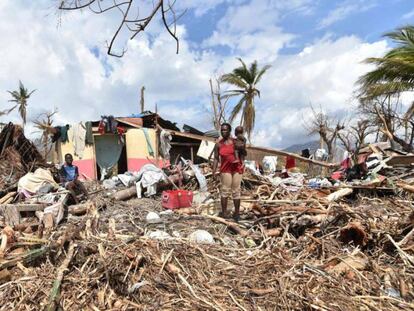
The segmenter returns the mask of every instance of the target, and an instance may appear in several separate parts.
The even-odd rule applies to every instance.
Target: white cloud
[[[204,130],[210,129],[210,117],[206,111],[209,106],[209,78],[229,71],[238,64],[234,56],[240,56],[248,62],[256,58],[260,65],[271,64],[271,68],[258,86],[262,93],[257,102],[255,143],[280,147],[308,140],[302,126],[302,119],[308,115],[310,102],[321,106],[332,113],[341,112],[348,108],[356,79],[368,68],[360,62],[367,57],[381,55],[387,48],[385,41],[366,43],[353,36],[333,40],[328,37],[317,41],[293,55],[280,55],[280,50],[291,43],[297,35],[284,32],[279,23],[284,14],[309,14],[312,9],[312,1],[299,0],[291,1],[238,1],[239,6],[231,7],[218,24],[215,33],[205,43],[206,49],[195,49],[186,36],[186,28],[181,25],[178,29],[181,41],[180,54],[175,55],[174,42],[170,36],[155,25],[136,40],[127,42],[128,51],[122,59],[106,57],[105,41],[112,35],[118,16],[102,16],[76,12],[65,15],[60,29],[55,27],[57,19],[49,7],[50,0],[43,0],[35,5],[22,0],[0,0],[0,45],[7,48],[0,49],[0,101],[5,104],[9,98],[7,90],[15,89],[20,78],[29,89],[37,89],[29,103],[29,119],[34,118],[38,113],[58,107],[57,122],[61,124],[85,120],[98,119],[102,114],[125,115],[138,111],[139,91],[143,84],[146,88],[146,108],[153,110],[156,103],[163,117],[179,123],[186,123]],[[232,49],[232,53],[222,56],[208,49],[218,45],[226,45]],[[0,120],[18,120],[17,114],[13,114]],[[212,0],[207,3],[212,7],[225,2]],[[260,16],[260,24],[253,17]],[[7,105],[2,104],[1,111]]]
[[[346,0],[339,5],[326,16],[319,24],[319,28],[325,28],[337,22],[345,19],[353,14],[364,12],[376,6],[376,1],[370,0]]]
[[[402,16],[402,19],[412,19],[414,16],[414,9],[408,12]]]
[[[273,68],[263,79],[259,88],[262,92],[262,97],[257,103],[258,133],[267,133],[266,137],[273,137],[272,145],[283,147],[294,142],[303,142],[308,140],[303,125],[303,120],[309,117],[309,104],[320,106],[330,114],[342,114],[355,108],[355,103],[352,99],[352,95],[355,88],[354,82],[370,67],[360,62],[368,57],[381,55],[388,49],[385,40],[373,43],[365,43],[356,37],[351,36],[333,40],[325,39],[305,48],[301,53],[280,58],[273,63]]]

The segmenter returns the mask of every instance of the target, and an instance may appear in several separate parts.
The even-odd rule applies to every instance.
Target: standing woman
[[[228,217],[227,210],[228,199],[231,194],[235,209],[233,217],[237,222],[239,220],[240,208],[240,188],[243,171],[243,163],[240,161],[235,164],[235,144],[234,140],[231,136],[231,125],[227,123],[223,123],[221,126],[221,138],[216,145],[214,150],[213,175],[216,178],[218,174],[217,169],[219,160],[220,158],[220,167],[219,171],[221,183],[221,188],[220,192],[221,198],[221,217]]]

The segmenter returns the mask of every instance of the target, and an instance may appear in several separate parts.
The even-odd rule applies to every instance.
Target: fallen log
[[[406,191],[411,192],[409,193],[414,193],[414,186],[412,185],[411,185],[404,183],[401,182],[397,183],[397,186],[401,188]]]
[[[49,298],[49,302],[47,307],[46,310],[51,311],[52,311],[56,310],[60,300],[60,289],[64,274],[66,271],[73,257],[76,245],[72,242],[71,242],[68,249],[67,256],[60,267],[59,268],[57,272],[57,276],[53,284],[53,285]]]
[[[352,193],[353,191],[353,189],[351,188],[344,188],[334,192],[327,196],[327,201],[329,202],[333,202],[337,201],[342,198]]]
[[[236,223],[226,220],[223,218],[215,216],[205,215],[203,216],[213,221],[221,223],[225,225],[243,237],[245,237],[249,235],[248,231],[243,229]]]
[[[91,210],[96,209],[96,207],[94,203],[92,202],[85,202],[87,203],[76,204],[78,205],[73,205],[68,207],[68,213],[72,215],[77,215],[75,216],[83,215],[87,213]]]
[[[3,204],[11,198],[13,198],[16,194],[16,192],[10,192],[4,196],[0,199],[0,204]]]
[[[120,201],[127,200],[137,195],[137,191],[135,186],[134,186],[127,189],[121,190],[117,192],[113,195],[113,198]]]

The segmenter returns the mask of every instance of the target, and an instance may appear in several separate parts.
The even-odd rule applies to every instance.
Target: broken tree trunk
[[[344,188],[332,193],[329,195],[327,197],[328,202],[334,202],[352,193],[353,191],[353,189],[351,188]]]
[[[7,194],[0,199],[0,204],[4,204],[7,201],[9,201],[9,199],[14,197],[16,194],[16,192],[11,192]]]
[[[137,195],[137,191],[135,186],[134,186],[127,189],[116,192],[113,196],[114,199],[117,200],[121,201],[129,199]]]
[[[60,267],[59,268],[57,272],[57,276],[54,282],[49,298],[49,302],[47,307],[46,310],[51,311],[52,311],[56,310],[60,300],[60,289],[64,274],[66,271],[73,257],[76,245],[72,242],[71,242],[68,249],[67,256]]]

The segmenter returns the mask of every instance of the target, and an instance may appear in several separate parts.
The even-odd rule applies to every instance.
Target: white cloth
[[[172,139],[172,137],[170,133],[164,130],[161,130],[160,137],[160,149],[162,157],[166,160],[169,160],[170,158],[170,153],[171,145],[170,143]]]
[[[82,122],[76,124],[71,127],[69,139],[73,142],[74,150],[74,154],[80,158],[81,159],[82,159],[85,147],[86,128]]]
[[[275,173],[277,166],[277,160],[278,160],[277,156],[264,156],[262,161],[263,165],[263,170],[265,174],[271,174]]]
[[[19,180],[18,185],[18,191],[25,190],[31,193],[37,193],[42,186],[49,184],[55,188],[56,190],[59,186],[54,180],[52,175],[50,171],[40,168],[39,168],[33,173],[28,173]]]
[[[163,171],[154,165],[152,164],[147,164],[142,167],[138,173],[137,178],[140,182],[140,185],[145,188],[147,188],[147,192],[144,194],[148,196],[157,194],[156,193],[156,186],[160,181],[165,180],[165,175]]]

